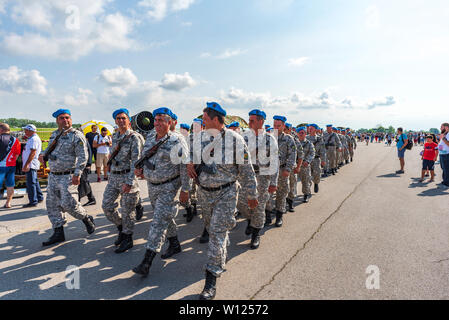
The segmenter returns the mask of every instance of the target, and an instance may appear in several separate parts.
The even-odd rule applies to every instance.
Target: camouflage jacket
[[[279,160],[280,167],[282,170],[286,170],[290,172],[296,167],[298,153],[297,149],[297,145],[293,137],[289,135],[283,133],[278,136]]]
[[[116,171],[131,170],[127,175],[126,184],[133,185],[137,180],[134,173],[134,166],[136,161],[140,158],[142,149],[143,146],[139,137],[133,130],[129,129],[122,136],[119,131],[113,134],[112,139],[112,143],[111,154],[115,150],[117,146],[126,136],[131,135],[121,146],[121,149],[112,162],[110,170],[112,171]]]
[[[306,138],[314,145],[315,149],[315,157],[320,157],[321,159],[321,161],[326,161],[326,151],[325,144],[323,138],[319,135],[311,136],[313,135],[308,135]]]
[[[306,139],[304,141],[300,141],[301,144],[303,149],[304,154],[304,158],[303,161],[305,161],[309,163],[309,164],[314,160],[315,156],[315,149],[313,143]]]
[[[340,140],[337,134],[333,132],[329,134],[328,132],[324,132],[323,137],[326,147],[330,146],[334,146],[338,148],[342,148],[342,145]]]

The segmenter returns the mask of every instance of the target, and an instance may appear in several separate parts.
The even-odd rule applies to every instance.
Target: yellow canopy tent
[[[225,118],[225,123],[223,124],[227,125],[231,123],[236,121],[239,122],[241,128],[249,128],[248,123],[242,118],[238,116],[227,115]],[[196,117],[202,119],[202,115]]]

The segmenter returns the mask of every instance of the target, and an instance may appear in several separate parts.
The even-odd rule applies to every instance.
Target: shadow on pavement
[[[449,195],[449,193],[447,189],[446,190],[436,187],[438,188],[433,189],[429,189],[421,192],[417,195],[423,197],[438,196],[444,196]]]
[[[95,216],[96,230],[92,235],[87,235],[83,222],[76,220],[69,222],[64,228],[66,241],[51,247],[42,248],[42,242],[47,240],[53,232],[50,228],[44,233],[37,231],[31,231],[13,236],[0,245],[0,299],[74,299],[78,300],[93,299],[164,299],[199,281],[202,289],[204,278],[204,265],[207,259],[208,244],[199,244],[199,238],[203,229],[203,221],[197,216],[187,225],[183,216],[184,211],[180,210],[176,219],[178,226],[178,235],[183,252],[163,261],[158,253],[154,260],[147,278],[134,274],[131,269],[138,265],[144,256],[146,239],[150,225],[150,205],[146,205],[143,219],[135,224],[134,247],[127,252],[120,254],[114,253],[114,242],[117,236],[117,229],[101,213]],[[230,232],[231,244],[228,248],[228,261],[249,250],[250,236],[245,236],[246,220],[240,220],[234,230]],[[79,266],[80,282],[80,290],[69,290],[66,286],[66,268],[72,265]],[[197,295],[188,295],[182,299],[197,299]],[[167,244],[161,250],[165,251]]]
[[[388,178],[401,177],[401,175],[395,173],[392,173],[388,174],[377,176],[377,178]]]

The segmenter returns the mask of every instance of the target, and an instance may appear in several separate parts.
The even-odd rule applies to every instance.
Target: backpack
[[[410,150],[411,150],[413,146],[413,142],[412,139],[408,139],[408,142],[405,148],[405,149]],[[404,143],[404,140],[401,134],[401,138],[403,141]]]

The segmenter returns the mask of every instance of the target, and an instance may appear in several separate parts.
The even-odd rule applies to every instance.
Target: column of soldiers
[[[312,196],[311,185],[314,184],[314,193],[318,192],[323,170],[325,176],[336,173],[343,161],[352,161],[356,142],[348,128],[341,134],[329,124],[324,135],[316,124],[294,129],[284,116],[278,115],[273,117],[273,128],[265,124],[266,113],[256,108],[249,113],[249,131],[240,132],[239,123],[233,123],[226,128],[224,124],[226,112],[217,102],[209,102],[203,110],[203,119],[194,119],[192,126],[181,124],[181,133],[176,132],[177,117],[168,107],[154,110],[154,128],[144,137],[131,128],[129,111],[124,108],[114,111],[112,116],[118,128],[111,138],[113,151],[110,157],[110,177],[103,196],[102,208],[107,219],[116,226],[118,233],[115,252],[119,254],[132,248],[135,222],[144,214],[137,177],[146,180],[151,204],[154,212],[148,235],[145,254],[141,263],[132,269],[136,273],[146,277],[154,259],[161,251],[163,244],[168,240],[168,248],[160,257],[166,259],[183,251],[177,235],[176,219],[179,204],[185,208],[187,222],[191,222],[200,205],[204,228],[200,243],[208,243],[207,260],[205,267],[205,287],[198,298],[206,300],[214,299],[216,292],[216,281],[225,270],[229,233],[236,225],[236,211],[240,212],[247,221],[245,234],[251,236],[250,249],[259,249],[261,238],[260,231],[272,223],[272,214],[276,216],[275,227],[283,226],[283,216],[287,211],[294,212],[293,206],[298,179],[302,183],[303,202],[307,203]],[[54,232],[44,246],[65,241],[63,226],[66,222],[64,212],[82,220],[89,235],[95,231],[93,216],[88,215],[75,196],[81,173],[86,166],[88,154],[86,138],[81,133],[73,129],[70,110],[60,109],[53,114],[59,129],[52,133],[48,148],[39,156],[42,163],[48,160],[50,169],[47,200],[47,210]]]

